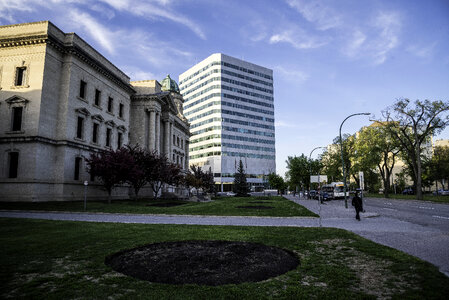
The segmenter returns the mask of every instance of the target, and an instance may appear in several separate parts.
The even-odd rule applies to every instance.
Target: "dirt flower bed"
[[[214,286],[228,284],[236,284],[244,282],[255,282],[278,276],[296,268],[300,261],[294,253],[280,248],[255,243],[228,241],[180,241],[151,244],[119,252],[106,257],[105,263],[116,271],[139,279],[157,283],[180,284],[194,284]]]

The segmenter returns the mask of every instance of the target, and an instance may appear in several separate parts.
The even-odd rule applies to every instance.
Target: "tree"
[[[121,148],[114,151],[114,150],[103,151],[96,153],[92,153],[89,158],[86,159],[88,171],[91,175],[99,178],[108,194],[108,203],[111,204],[111,194],[114,187],[126,181],[131,166],[134,166],[134,160],[129,151],[125,148]]]
[[[309,189],[310,183],[311,170],[314,174],[319,171],[320,167],[320,162],[317,160],[309,160],[304,154],[300,154],[302,155],[298,157],[297,156],[291,157],[290,155],[286,161],[288,170],[286,173],[286,177],[289,184],[293,190],[296,190],[296,186],[305,189]]]
[[[282,195],[284,190],[288,187],[287,186],[283,178],[275,173],[270,173],[268,176],[268,180],[271,187],[278,190],[278,193]]]
[[[195,187],[197,191],[197,196],[198,194],[198,190],[201,188],[209,193],[215,193],[215,183],[213,175],[211,168],[209,168],[209,171],[205,172],[199,166],[193,165],[191,167],[191,172],[189,172],[186,176],[185,180],[186,184],[189,188],[190,190],[190,187]]]
[[[167,157],[158,155],[154,152],[148,155],[145,161],[145,170],[146,178],[152,189],[155,201],[161,189],[164,184],[175,185],[179,184],[182,179],[181,170],[179,166],[168,161]]]
[[[423,151],[423,144],[427,142],[431,136],[440,133],[449,123],[449,115],[444,115],[449,109],[449,102],[437,101],[432,102],[428,100],[423,101],[417,100],[412,104],[409,99],[399,99],[393,105],[382,112],[383,120],[380,121],[392,137],[400,143],[401,150],[408,157],[414,176],[418,201],[423,199],[422,188],[422,164],[421,155]]]
[[[249,191],[250,191],[248,186],[245,171],[243,165],[242,160],[239,161],[239,166],[235,175],[234,182],[234,193],[235,191],[237,197],[244,197],[249,195]]]
[[[393,140],[383,126],[370,126],[362,129],[355,141],[355,153],[353,159],[353,168],[357,170],[362,171],[366,174],[371,170],[375,168],[378,170],[382,180],[384,188],[384,195],[387,199],[391,190],[390,184],[392,172],[400,147],[394,138]]]
[[[340,142],[340,138],[336,137],[333,141],[333,145],[331,146],[329,150],[324,152],[321,157],[321,162],[323,166],[323,170],[330,180],[331,181],[343,180],[343,175],[341,155]],[[355,175],[354,170],[351,169],[353,159],[354,151],[354,142],[355,138],[351,135],[345,134],[342,137],[342,145],[346,176],[348,177],[352,175],[356,182],[358,183],[358,176]]]
[[[126,181],[133,187],[134,191],[135,199],[137,200],[140,189],[148,183],[145,174],[145,170],[144,168],[149,155],[149,152],[137,146],[132,147],[128,145],[126,149],[130,154],[133,158],[133,163],[129,167],[127,174]]]
[[[432,179],[440,182],[443,189],[444,189],[444,181],[448,182],[448,190],[449,188],[449,146],[438,146],[434,148],[433,155],[430,161],[430,174]]]

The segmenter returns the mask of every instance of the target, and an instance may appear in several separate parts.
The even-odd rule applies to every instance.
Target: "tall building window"
[[[81,157],[77,157],[75,158],[74,175],[74,180],[79,180],[80,176],[81,162],[82,161]]]
[[[8,177],[11,178],[17,178],[18,172],[18,165],[19,153],[17,152],[9,152],[9,170]]]
[[[92,138],[92,142],[96,144],[98,143],[98,134],[99,124],[97,123],[93,123]]]
[[[173,145],[177,144],[176,143],[176,137],[177,136],[173,135]]]
[[[108,99],[107,111],[110,112],[112,112],[113,108],[113,99],[114,98],[110,97]]]
[[[12,131],[21,131],[22,129],[22,121],[23,107],[13,107],[12,110],[12,125],[11,127]]]
[[[19,67],[17,68],[16,69],[16,75],[15,82],[15,86],[23,86],[25,84],[26,72],[27,67]]]
[[[83,132],[84,118],[78,116],[77,121],[77,128],[76,137],[80,139],[84,138],[83,137]]]
[[[123,118],[123,112],[124,106],[121,102],[119,105],[119,117]]]
[[[106,146],[109,147],[111,146],[111,130],[112,129],[108,128],[106,130]]]
[[[86,87],[87,83],[85,81],[81,80],[80,81],[80,86],[79,93],[79,97],[83,99],[85,98],[86,91]]]
[[[120,132],[118,132],[117,141],[117,148],[120,148],[122,145],[122,138],[123,134]]]
[[[96,106],[100,106],[101,96],[101,90],[100,92],[97,88],[95,91],[95,96],[94,103]]]

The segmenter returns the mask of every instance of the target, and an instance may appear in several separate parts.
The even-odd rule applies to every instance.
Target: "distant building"
[[[219,53],[210,56],[186,71],[179,76],[179,86],[184,99],[184,109],[185,115],[191,124],[190,155],[190,165],[198,165],[207,171],[211,167],[216,183],[221,185],[221,189],[226,191],[230,190],[239,161],[242,160],[248,177],[248,181],[254,189],[261,189],[264,184],[266,175],[276,170],[275,161],[274,93],[273,88],[273,70]]]
[[[74,33],[64,33],[48,21],[0,26],[0,201],[38,201],[83,199],[84,181],[89,182],[88,199],[98,199],[106,196],[99,183],[87,173],[85,160],[91,153],[104,149],[116,149],[126,144],[137,144],[165,155],[171,160],[187,168],[189,125],[182,113],[182,97],[177,89],[170,88],[175,84],[169,77],[164,80],[162,86],[155,80],[130,83],[129,77],[78,36]],[[114,198],[127,198],[130,192],[126,186],[115,190]]]

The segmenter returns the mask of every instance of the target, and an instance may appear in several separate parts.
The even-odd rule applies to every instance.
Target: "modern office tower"
[[[210,56],[186,71],[179,76],[179,87],[184,99],[184,114],[190,123],[191,138],[189,151],[190,157],[190,165],[198,165],[206,171],[210,168],[214,174],[215,182],[220,185],[223,192],[231,189],[235,173],[241,159],[247,175],[247,179],[253,190],[260,190],[264,186],[266,175],[275,171],[275,138],[274,115],[273,80],[273,70],[219,53]]]

